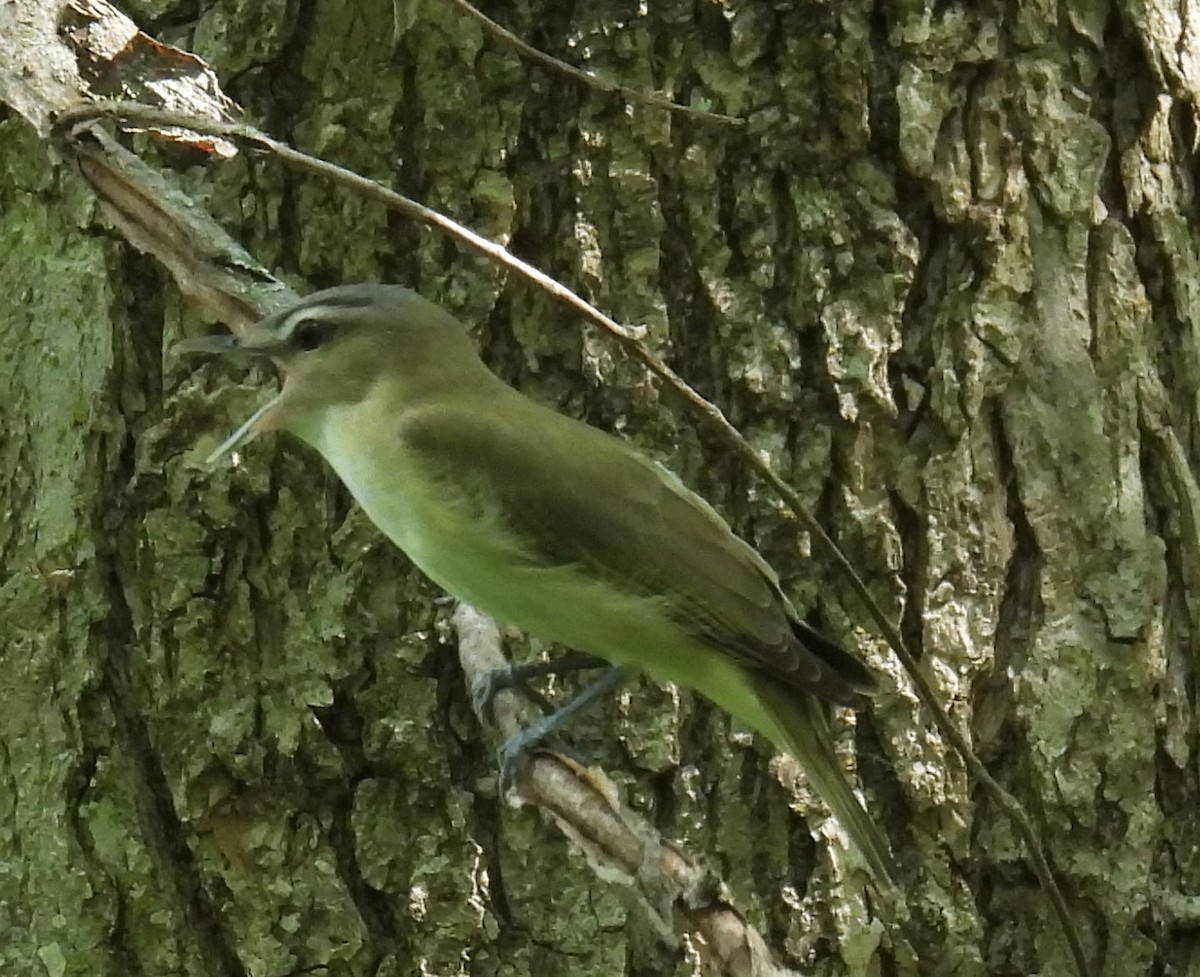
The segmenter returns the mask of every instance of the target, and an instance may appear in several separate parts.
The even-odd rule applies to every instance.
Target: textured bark
[[[1200,10],[1160,5],[754,3],[486,4],[484,11],[536,46],[590,70],[747,119],[740,130],[632,104],[526,63],[450,5],[312,2],[158,11],[142,28],[205,57],[264,129],[450,213],[566,281],[619,320],[648,327],[648,341],[734,421],[808,499],[902,628],[955,719],[1042,831],[1096,974],[1194,973],[1200,797],[1192,595],[1200,590],[1196,204],[1193,185]],[[650,919],[538,816],[496,797],[491,740],[471,716],[445,605],[357,510],[318,459],[292,441],[259,439],[232,466],[206,471],[198,461],[256,403],[262,379],[163,359],[164,346],[204,328],[160,267],[108,232],[81,181],[16,114],[0,118],[0,656],[0,972],[18,974],[485,974],[692,973],[704,949],[665,947]],[[876,917],[820,841],[833,829],[794,771],[687,694],[642,683],[574,732],[661,833],[719,867],[737,905],[790,965],[811,974],[1065,974],[1073,972],[1061,930],[1009,824],[938,738],[845,582],[809,553],[783,509],[630,360],[543,295],[408,223],[266,160],[245,156],[209,169],[163,162],[258,260],[303,289],[356,280],[405,281],[473,323],[490,364],[528,394],[633,439],[687,477],[775,564],[796,601],[882,672],[881,696],[842,736],[905,872],[908,918]]]

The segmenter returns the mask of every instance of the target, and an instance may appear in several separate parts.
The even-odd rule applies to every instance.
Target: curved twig
[[[618,94],[630,100],[677,113],[690,115],[705,120],[738,127],[747,125],[744,119],[681,104],[663,96],[634,89],[608,80],[592,72],[586,71],[554,57],[534,47],[496,22],[489,18],[466,0],[449,0],[452,4],[477,21],[490,33],[511,46],[528,58],[575,79],[590,87],[600,91]]]

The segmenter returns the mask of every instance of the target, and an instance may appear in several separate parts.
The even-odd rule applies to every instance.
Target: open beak
[[[239,358],[270,357],[280,351],[280,346],[267,335],[260,334],[256,337],[256,330],[252,328],[240,336],[228,334],[202,336],[184,340],[174,345],[171,351],[173,355],[215,355],[230,358]]]
[[[195,354],[226,355],[236,352],[246,352],[239,347],[238,337],[229,334],[203,336],[184,340],[174,345],[171,351],[173,355],[191,355]]]
[[[181,341],[170,350],[175,355],[214,355],[245,358],[270,356],[270,349],[243,344],[236,336],[225,334],[198,337]],[[278,427],[277,418],[271,418],[272,411],[277,408],[283,395],[279,392],[270,401],[259,408],[220,445],[206,458],[206,464],[212,465],[227,453],[248,442],[264,431]]]

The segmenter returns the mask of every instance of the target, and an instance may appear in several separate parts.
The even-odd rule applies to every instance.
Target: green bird
[[[895,878],[886,842],[844,778],[833,750],[823,701],[856,706],[873,686],[872,675],[856,659],[803,622],[782,592],[775,572],[705,501],[628,443],[538,404],[506,385],[485,367],[462,323],[411,290],[396,286],[354,285],[323,290],[264,320],[239,337],[213,336],[180,343],[180,352],[244,353],[270,358],[284,375],[282,390],[215,451],[214,457],[261,431],[281,429],[296,435],[324,457],[374,523],[429,577],[451,595],[536,636],[697,691],[795,758],[883,885]]]

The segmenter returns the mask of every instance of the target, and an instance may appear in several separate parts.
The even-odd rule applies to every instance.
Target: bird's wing
[[[419,455],[423,473],[483,499],[529,559],[549,566],[574,565],[632,594],[663,596],[673,618],[698,640],[786,683],[840,702],[852,702],[873,683],[867,670],[851,656],[798,620],[780,591],[774,572],[751,547],[736,537],[716,512],[662,467],[641,456],[622,441],[515,395],[500,411],[467,398],[409,413],[400,427],[406,450]]]

